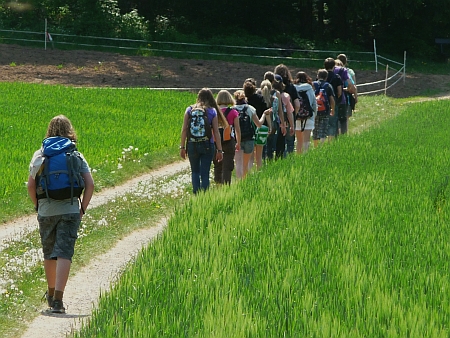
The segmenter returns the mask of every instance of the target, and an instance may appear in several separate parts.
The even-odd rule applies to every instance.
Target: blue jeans
[[[334,115],[333,116],[329,116],[328,125],[328,136],[337,137],[338,135],[338,115],[339,111],[338,106],[337,104],[335,107]]]
[[[348,118],[351,114],[351,107],[348,105],[339,105],[338,107],[339,119],[338,121],[339,135],[348,133]]]
[[[187,147],[188,156],[191,168],[191,177],[193,188],[193,193],[196,194],[200,190],[208,190],[210,183],[210,178],[209,180],[211,164],[215,153],[215,145],[207,141],[205,142],[188,142]]]
[[[276,159],[284,158],[286,149],[286,140],[285,135],[282,134],[281,127],[279,127],[277,132],[276,145]],[[287,127],[286,130],[286,136],[288,132],[288,131]]]
[[[284,156],[286,156],[286,155],[294,152],[295,134],[295,132],[291,137],[290,133],[290,129],[286,128],[286,133],[285,138],[286,148]]]
[[[269,134],[267,141],[267,144],[263,147],[265,147],[265,150],[263,152],[263,157],[266,158],[268,159],[266,160],[273,160],[274,156],[274,152],[276,151],[277,137],[277,133],[273,133],[275,134]]]

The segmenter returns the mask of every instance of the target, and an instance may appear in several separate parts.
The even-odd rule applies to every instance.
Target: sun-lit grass
[[[2,98],[0,105],[3,113],[0,118],[0,130],[4,146],[0,150],[0,175],[3,179],[0,188],[0,201],[3,206],[0,215],[0,222],[14,217],[33,212],[26,193],[27,169],[33,152],[40,148],[49,122],[56,115],[63,114],[70,118],[78,134],[78,148],[85,155],[93,172],[97,190],[120,183],[133,176],[178,159],[179,133],[185,107],[195,101],[195,94],[187,92],[156,91],[129,89],[87,89],[12,83],[0,83]]]
[[[375,337],[448,337],[450,328],[449,293],[449,184],[450,146],[444,125],[450,124],[449,101],[414,104],[409,106],[401,113],[367,132],[347,137],[305,155],[279,161],[239,183],[192,198],[187,204],[177,209],[161,238],[143,251],[136,263],[127,270],[110,294],[104,295],[89,325],[77,337],[96,337],[99,331],[106,337],[196,336],[201,337]],[[427,119],[416,118],[424,111],[434,111]]]
[[[94,336],[97,329],[106,337],[177,336],[301,336],[304,331],[313,336],[403,336],[405,331],[411,336],[448,336],[449,313],[445,308],[448,270],[445,265],[450,251],[444,240],[448,235],[448,178],[445,172],[449,152],[443,133],[448,102],[407,105],[404,101],[375,96],[361,98],[350,124],[351,136],[302,156],[274,163],[246,180],[192,199],[183,207],[190,186],[188,174],[183,182],[151,184],[89,212],[80,229],[72,273],[90,261],[93,248],[99,253],[108,250],[119,237],[177,210],[167,229],[120,281],[119,288],[102,300],[102,307],[81,336]],[[32,212],[24,184],[31,154],[39,146],[51,117],[62,112],[72,120],[80,137],[79,147],[89,160],[98,188],[112,185],[177,158],[180,129],[184,108],[195,100],[194,93],[152,92],[145,90],[85,89],[8,83],[2,103],[8,113],[0,117],[0,130],[7,140],[20,139],[0,148],[0,160],[10,166],[0,166],[2,177],[16,177],[18,182],[0,187],[0,200],[5,203],[0,219]],[[33,231],[2,249],[0,258],[1,276],[0,336],[13,337],[36,312],[27,310],[41,307],[40,299],[45,288],[37,231]],[[434,112],[433,119],[418,119],[417,114],[428,109]],[[111,320],[116,326],[100,326],[99,322]]]
[[[195,101],[195,93],[170,91],[153,91],[142,89],[115,89],[71,88],[60,86],[48,86],[16,83],[0,84],[3,95],[1,105],[3,113],[0,119],[0,131],[6,144],[0,150],[0,162],[7,164],[0,167],[0,174],[3,178],[0,188],[0,202],[4,203],[0,217],[0,222],[33,212],[26,193],[27,169],[33,152],[40,147],[50,119],[57,114],[63,114],[69,117],[75,126],[79,138],[78,147],[88,160],[93,172],[97,190],[118,184],[129,178],[178,159],[179,132],[185,107]],[[394,100],[381,96],[361,97],[357,112],[350,122],[350,127],[355,131],[363,130],[390,117],[398,112],[398,106]]]

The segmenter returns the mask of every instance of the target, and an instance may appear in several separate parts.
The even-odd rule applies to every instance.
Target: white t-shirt
[[[239,112],[243,110],[246,105],[248,106],[246,112],[246,113],[251,119],[253,122],[253,115],[256,114],[256,110],[253,106],[246,104],[242,104],[240,105],[235,105],[233,108],[237,110]]]

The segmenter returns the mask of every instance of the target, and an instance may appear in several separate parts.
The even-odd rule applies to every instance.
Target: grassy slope
[[[303,156],[276,163],[238,184],[192,199],[187,206],[177,210],[162,238],[142,253],[140,258],[127,272],[111,295],[104,297],[89,329],[82,331],[82,337],[93,337],[97,331],[108,332],[107,336],[203,336],[356,336],[447,336],[450,312],[444,308],[448,300],[448,217],[448,146],[445,133],[439,125],[449,123],[448,103],[424,103],[411,107],[384,105],[383,98],[372,98],[371,122],[377,124],[391,115],[399,115],[369,132],[346,138]],[[429,118],[420,120],[412,117],[424,110],[436,112]]]
[[[80,241],[77,250],[77,254],[86,258],[85,265],[91,257],[88,255],[89,247],[95,246],[96,247],[100,246],[106,250],[119,237],[137,227],[146,226],[149,222],[160,214],[162,209],[168,212],[173,209],[172,202],[156,202],[152,201],[135,204],[125,203],[127,206],[121,206],[118,200],[116,205],[110,205],[100,208],[94,212],[91,228],[87,227],[87,231],[96,234],[87,239]],[[6,316],[1,315],[2,325],[1,334],[7,337],[6,333],[10,327],[20,328],[24,320],[31,314],[21,311],[21,307],[26,308],[33,307],[37,305],[39,301],[39,296],[37,296],[43,287],[42,277],[43,271],[38,267],[31,275],[19,276],[24,281],[19,285],[20,289],[25,290],[24,294],[17,298],[13,293],[8,301],[5,298],[1,310]],[[362,99],[359,105],[359,110],[351,124],[351,130],[356,131],[365,130],[380,123],[385,119],[395,115],[403,107],[395,107],[392,100],[376,97],[378,98],[366,98]],[[116,210],[121,216],[114,219],[112,214],[110,221],[111,227],[119,230],[119,232],[106,230],[109,236],[105,237],[101,232],[97,232],[94,225],[101,220],[108,214],[111,209]],[[31,244],[37,238],[37,234],[33,234],[33,239],[25,239],[17,243],[11,243],[11,249],[9,253],[11,257],[20,255],[30,247],[39,247],[38,243]],[[146,210],[146,214],[139,216],[142,221],[138,224],[134,224],[135,217],[143,211],[142,209]],[[75,273],[77,269],[77,264],[75,262],[73,272]],[[377,114],[379,109],[383,109],[383,114]],[[122,227],[123,223],[129,223],[130,226]],[[16,311],[11,311],[11,304]],[[16,306],[19,302],[21,306]]]

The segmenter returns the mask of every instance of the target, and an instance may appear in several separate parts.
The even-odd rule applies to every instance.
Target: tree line
[[[315,48],[332,46],[340,50],[351,48],[371,49],[373,39],[388,52],[401,53],[406,50],[410,55],[427,59],[439,57],[441,50],[435,42],[435,38],[450,38],[450,7],[447,0],[383,0],[375,1],[359,0],[331,1],[319,0],[285,1],[261,0],[257,2],[246,0],[217,0],[213,1],[197,0],[184,1],[174,0],[157,1],[149,0],[0,0],[0,24],[3,29],[33,29],[42,28],[42,22],[46,17],[53,31],[78,35],[89,35],[128,38],[139,38],[153,40],[165,39],[191,41],[203,41],[220,36],[234,37],[236,43],[257,44],[261,42],[274,46],[284,46],[290,48]]]

